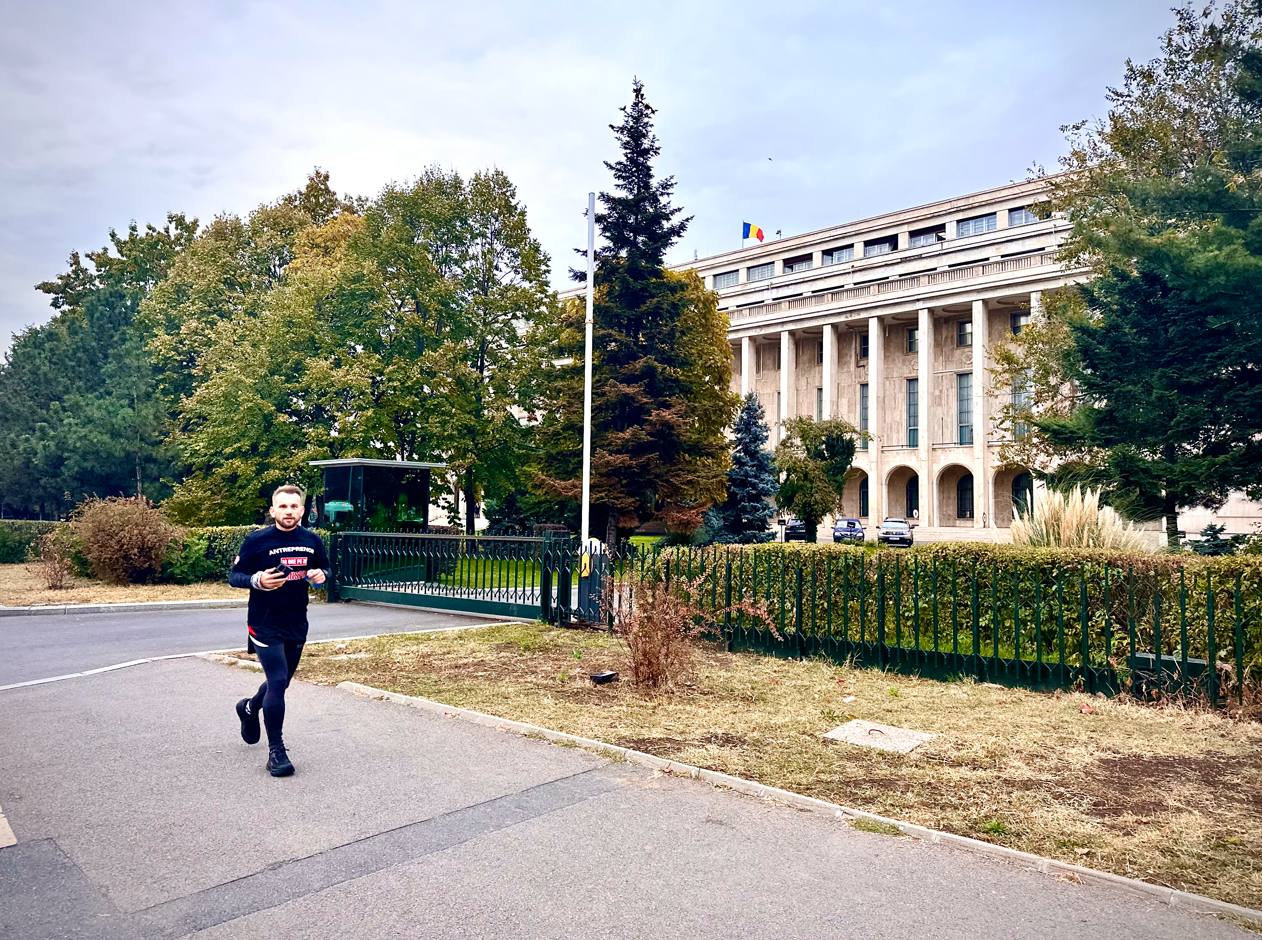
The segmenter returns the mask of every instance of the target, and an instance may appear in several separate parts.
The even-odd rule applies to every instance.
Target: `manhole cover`
[[[859,719],[855,719],[824,734],[826,738],[856,745],[905,754],[931,739],[934,734],[884,725]]]

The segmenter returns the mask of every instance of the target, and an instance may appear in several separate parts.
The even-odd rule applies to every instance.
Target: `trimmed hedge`
[[[997,665],[1023,662],[1126,672],[1128,657],[1161,655],[1171,660],[1164,668],[1178,668],[1183,659],[1213,661],[1223,689],[1257,681],[1262,670],[1262,557],[1143,554],[1094,549],[1032,548],[1007,545],[937,543],[909,549],[867,549],[857,546],[772,543],[758,546],[677,547],[660,552],[654,567],[670,566],[670,576],[682,584],[700,580],[695,589],[702,604],[718,610],[735,601],[758,599],[781,634],[864,643],[879,642],[895,650],[984,657]]]
[[[11,520],[0,520],[0,564],[20,563],[28,560],[34,546],[42,536],[65,524],[57,521]]]

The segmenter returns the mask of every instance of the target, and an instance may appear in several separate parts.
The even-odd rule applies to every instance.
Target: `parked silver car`
[[[909,547],[913,546],[913,535],[911,527],[905,519],[887,518],[881,524],[878,530],[877,541],[881,544],[893,546],[899,545]]]

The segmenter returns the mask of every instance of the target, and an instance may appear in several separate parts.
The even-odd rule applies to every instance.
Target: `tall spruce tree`
[[[776,508],[771,500],[780,489],[773,455],[766,448],[769,433],[762,404],[754,393],[750,393],[744,399],[733,429],[732,467],[727,474],[727,495],[724,501],[711,509],[704,518],[713,542],[753,544],[770,541],[775,535],[768,527]]]
[[[600,193],[603,210],[595,219],[605,243],[596,255],[594,318],[592,487],[593,527],[612,546],[621,535],[650,520],[662,520],[672,532],[691,533],[700,525],[705,510],[724,494],[728,449],[723,433],[735,408],[725,316],[718,312],[717,299],[694,272],[675,274],[664,270],[665,253],[684,233],[690,220],[670,204],[674,178],[655,179],[652,163],[660,152],[642,82],[634,82],[632,103],[622,108],[623,122],[611,126],[621,149],[621,160],[606,165],[614,176],[616,193]],[[571,365],[555,370],[543,397],[538,488],[555,497],[574,499],[581,492],[583,305],[571,304],[559,335],[557,351],[574,358]]]

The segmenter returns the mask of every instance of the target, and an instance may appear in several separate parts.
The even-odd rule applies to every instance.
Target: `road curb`
[[[336,687],[362,696],[409,706],[448,717],[460,718],[480,725],[559,742],[572,743],[602,755],[674,774],[686,775],[718,787],[838,818],[861,819],[896,828],[904,834],[929,842],[1018,863],[1044,873],[1068,877],[1084,882],[1123,888],[1192,912],[1229,916],[1262,925],[1262,912],[1207,897],[1012,849],[968,837],[947,833],[758,783],[723,773],[709,770],[603,742],[412,696],[392,692],[344,680]],[[257,664],[228,657],[206,657],[236,665],[249,665],[257,668]]]
[[[262,667],[260,663],[250,660],[240,659],[229,655],[214,653],[205,652],[193,654],[193,657],[217,663],[251,669],[257,671],[262,671]]]
[[[230,608],[242,608],[248,606],[248,597],[204,600],[140,602],[123,603],[21,607],[0,607],[0,617],[37,616],[103,613],[129,613],[149,611]]]

